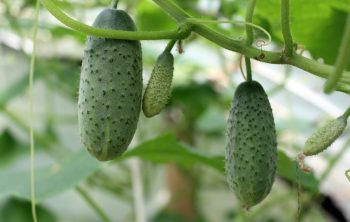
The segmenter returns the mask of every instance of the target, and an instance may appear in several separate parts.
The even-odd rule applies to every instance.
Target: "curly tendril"
[[[261,31],[267,36],[268,40],[267,42],[263,41],[262,40],[263,44],[258,47],[269,45],[270,44],[272,40],[271,36],[269,32],[263,28],[255,24],[249,22],[243,21],[222,20],[208,20],[193,18],[187,18],[186,21],[187,22],[191,24],[216,24],[227,23],[236,25],[240,24],[243,25],[247,25],[252,27]]]

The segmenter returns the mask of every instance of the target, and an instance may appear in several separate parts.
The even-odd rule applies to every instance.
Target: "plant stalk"
[[[290,23],[290,5],[289,0],[281,0],[281,22],[282,34],[284,39],[285,47],[285,56],[288,58],[293,56],[293,51],[294,53],[293,46],[293,39],[291,34]]]
[[[251,23],[252,21],[253,16],[256,3],[256,0],[250,0],[248,3],[246,14],[245,21]],[[253,30],[251,26],[246,25],[246,45],[250,47],[253,41]],[[245,57],[246,73],[247,77],[247,81],[252,81],[252,75],[251,64],[250,57],[249,59],[246,55]]]
[[[84,199],[95,211],[100,218],[103,222],[111,222],[113,221],[109,219],[107,215],[99,206],[92,198],[88,193],[86,190],[79,186],[76,186],[75,189]]]
[[[31,174],[30,178],[31,190],[31,202],[32,218],[34,222],[38,222],[36,209],[35,176],[35,146],[34,131],[33,127],[34,123],[33,116],[33,84],[35,64],[37,39],[38,26],[38,22],[39,14],[40,4],[39,0],[37,0],[36,3],[34,19],[33,36],[32,35],[33,44],[31,58],[30,62],[29,81],[29,116],[29,120],[30,126],[29,126],[30,148],[30,170]]]
[[[172,39],[182,39],[188,36],[189,30],[184,29],[180,29],[169,31],[132,31],[112,30],[96,28],[82,23],[72,18],[67,15],[51,0],[41,0],[42,3],[54,17],[67,26],[73,29],[88,35],[99,37],[111,38],[115,39],[134,40],[149,40]]]

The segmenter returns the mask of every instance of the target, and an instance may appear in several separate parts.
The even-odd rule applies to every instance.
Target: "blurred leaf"
[[[68,98],[76,100],[77,98],[78,87],[80,75],[80,61],[76,60],[63,59],[59,60],[52,60],[46,61],[46,64],[42,64],[41,70],[42,74],[45,74],[45,79],[46,83],[51,87],[57,90],[67,96]]]
[[[23,200],[15,198],[9,198],[0,210],[0,221],[5,222],[32,222],[31,203],[28,201]],[[57,221],[54,214],[47,209],[37,204],[36,208],[38,221],[55,222]]]
[[[335,0],[293,0],[291,3],[291,31],[295,42],[299,44],[304,45],[307,50],[309,50],[314,58],[323,58],[326,64],[334,64],[343,32],[345,23],[346,14],[344,11],[336,10],[333,6]],[[282,37],[280,23],[280,0],[266,0],[264,1],[258,1],[256,13],[258,19],[262,18],[270,23],[268,31],[272,32],[273,36],[275,37],[275,41],[282,43]]]
[[[223,0],[220,5],[219,10],[220,15],[226,16],[227,18],[231,18],[234,14],[238,13],[241,9],[245,8],[246,4],[246,1],[242,1],[228,0]]]
[[[152,219],[151,222],[187,222],[205,222],[206,220],[199,218],[193,219],[189,219],[185,217],[179,213],[179,214],[172,213],[165,210],[163,210]]]
[[[50,166],[36,170],[36,197],[38,201],[40,201],[58,194],[73,187],[83,180],[98,169],[100,165],[98,161],[92,158],[85,150],[81,150],[58,164],[54,164]],[[5,196],[12,195],[30,200],[30,172],[28,168],[27,170],[21,170],[23,171],[8,170],[0,172],[0,196]]]
[[[85,43],[85,35],[77,31],[71,29],[63,25],[59,24],[59,25],[48,23],[45,21],[40,21],[39,26],[39,30],[44,31],[49,31],[52,35],[51,37],[54,39],[61,39],[64,37],[68,37],[72,38],[81,43]],[[10,28],[18,34],[23,33],[23,31],[31,31],[33,26],[34,26],[34,21],[31,19],[24,19],[19,17],[7,16],[7,18],[9,22],[8,24],[1,24],[1,28],[5,27],[6,28]]]
[[[7,164],[10,162],[23,145],[19,143],[13,135],[6,129],[0,136],[0,166]]]
[[[157,5],[153,4],[148,1],[143,0],[138,3],[137,6],[136,11],[137,9],[136,18],[136,23],[140,30],[168,30],[175,29],[177,26],[176,22],[167,15],[167,14],[157,7]]]
[[[55,60],[49,60],[41,59],[37,61],[36,68],[36,72],[34,76],[34,80],[40,79],[43,75],[47,79],[51,86],[57,89],[75,99],[77,94],[77,91],[79,80],[80,67],[77,61],[63,60],[59,61]],[[27,89],[28,85],[28,74],[23,74],[15,83],[9,86],[4,90],[0,92],[0,109],[4,107],[9,102],[13,99],[21,94]]]
[[[338,8],[336,9],[341,10],[345,11],[350,12],[350,0],[333,0],[329,3],[331,3],[333,7]]]
[[[0,109],[2,108],[10,101],[20,94],[27,88],[28,84],[28,76],[24,76],[18,79],[17,82],[9,86],[4,90],[1,92],[0,93]]]
[[[210,156],[200,152],[198,149],[192,149],[181,143],[177,141],[176,136],[169,134],[162,136],[157,138],[146,142],[125,153],[120,159],[121,160],[132,157],[138,157],[154,162],[159,163],[163,163],[174,162],[181,165],[186,166],[191,166],[197,163],[200,163],[211,167],[221,172],[224,172],[224,164],[222,156]]]
[[[224,166],[224,156],[211,156],[199,151],[196,149],[192,149],[176,140],[175,135],[168,134],[146,142],[125,153],[119,160],[123,160],[132,157],[137,157],[157,163],[164,163],[173,162],[185,166],[191,166],[198,163],[208,166],[218,171],[223,174],[225,173]],[[308,174],[303,173],[296,165],[296,163],[289,158],[283,151],[279,150],[278,152],[277,173],[281,177],[293,182],[297,182],[296,169],[298,169],[298,174],[300,179],[300,183],[303,187],[313,191],[318,191],[318,181],[312,173]]]
[[[191,124],[213,103],[217,102],[219,98],[218,92],[215,92],[213,84],[208,82],[203,84],[193,82],[183,86],[175,87],[172,92],[171,100],[171,104],[180,106],[183,112],[186,117],[186,121]]]
[[[221,134],[226,130],[226,122],[225,115],[223,110],[216,106],[209,106],[209,107],[198,119],[196,123],[196,128],[200,131],[204,133],[208,133]]]

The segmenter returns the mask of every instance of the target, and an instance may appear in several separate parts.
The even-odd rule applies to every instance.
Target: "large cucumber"
[[[88,36],[82,63],[78,104],[78,110],[79,126],[81,141],[91,154],[101,161],[114,159],[125,151],[132,139],[136,129],[141,107],[142,91],[142,55],[140,41],[131,41],[110,39]],[[99,14],[94,22],[93,26],[98,28],[135,31],[135,25],[133,21],[127,13],[121,10],[109,9],[105,9]]]
[[[262,86],[257,81],[247,81],[239,85],[234,95],[233,104],[229,117],[228,126],[228,143],[226,149],[226,167],[227,179],[230,186],[235,192],[240,200],[244,208],[249,208],[259,203],[267,196],[271,189],[275,177],[277,153],[277,146],[274,119],[268,98]]]

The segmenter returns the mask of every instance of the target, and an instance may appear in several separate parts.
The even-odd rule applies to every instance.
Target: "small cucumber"
[[[88,36],[82,63],[78,104],[78,115],[80,136],[82,142],[89,152],[99,160],[103,161],[113,159],[119,156],[126,150],[132,139],[136,129],[141,108],[142,90],[142,55],[140,41],[131,41],[110,39]],[[133,21],[127,13],[121,10],[109,9],[105,9],[99,14],[94,22],[93,26],[98,28],[134,31],[136,26]]]
[[[142,108],[143,112],[146,117],[151,117],[156,115],[160,113],[162,109],[166,106],[171,93],[171,85],[173,76],[174,66],[174,58],[170,51],[165,50],[158,58],[151,74],[151,76],[147,86],[143,97]]]
[[[343,115],[341,116],[328,122],[328,123],[321,127],[316,130],[307,140],[304,146],[303,153],[306,157],[307,156],[315,155],[323,151],[329,147],[343,132],[346,127],[347,123],[347,117]]]
[[[228,143],[226,149],[226,159],[225,159],[227,179],[230,186],[233,189],[240,200],[244,208],[248,209],[262,201],[269,193],[275,178],[277,154],[277,146],[274,120],[272,110],[267,96],[262,86],[257,81],[247,81],[240,84],[237,89],[234,96],[232,109],[231,107],[228,123]]]

